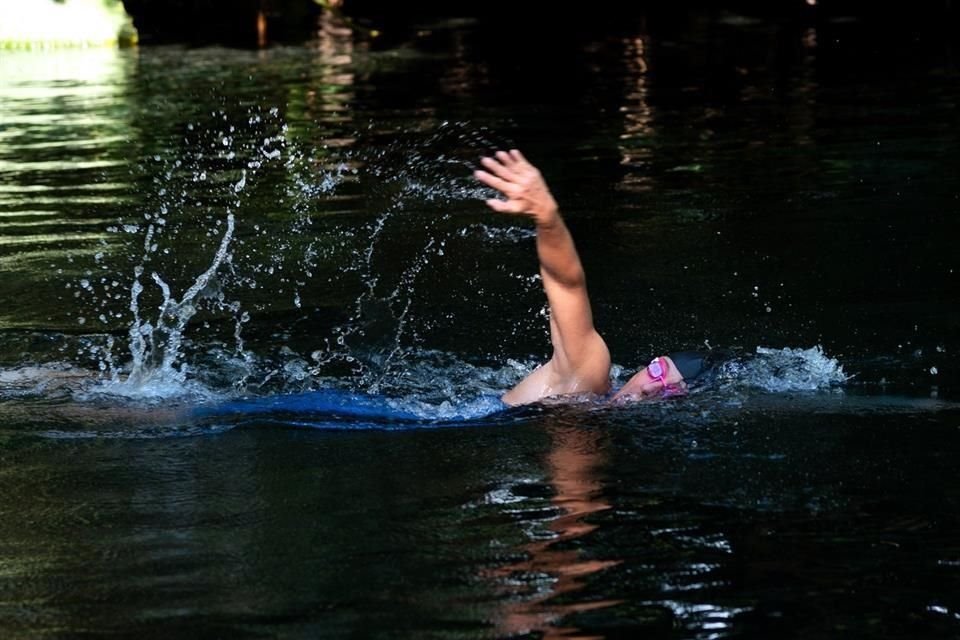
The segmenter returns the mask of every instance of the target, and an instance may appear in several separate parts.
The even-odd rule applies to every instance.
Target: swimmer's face
[[[686,385],[674,362],[667,356],[658,356],[650,364],[639,371],[613,396],[613,401],[647,398],[686,392]]]

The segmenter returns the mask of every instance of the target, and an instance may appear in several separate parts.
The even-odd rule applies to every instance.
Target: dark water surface
[[[955,637],[960,631],[960,494],[955,462],[960,449],[956,219],[960,206],[960,75],[951,41],[930,31],[847,21],[787,26],[721,14],[708,19],[626,20],[615,28],[526,30],[483,21],[436,21],[380,34],[324,16],[314,42],[254,52],[218,48],[146,47],[132,51],[4,52],[0,58],[0,629],[4,637],[837,637]],[[690,396],[617,408],[591,403],[497,411],[495,399],[548,354],[549,344],[530,228],[487,211],[470,173],[480,155],[515,145],[542,169],[561,203],[587,269],[597,325],[611,347],[620,381],[659,352],[714,347],[728,354],[714,381]]]

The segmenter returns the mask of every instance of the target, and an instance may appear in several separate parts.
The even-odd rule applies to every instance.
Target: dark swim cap
[[[689,351],[678,352],[667,355],[674,363],[678,371],[687,382],[694,380],[706,371],[708,367],[707,356],[707,352]]]

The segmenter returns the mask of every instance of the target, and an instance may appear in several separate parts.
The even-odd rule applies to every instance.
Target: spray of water
[[[122,275],[123,267],[111,267],[108,248],[96,254],[96,265],[103,277],[83,279],[77,286],[77,296],[84,295],[89,310],[77,320],[83,325],[89,316],[98,317],[103,325],[125,322],[129,360],[115,353],[120,341],[110,332],[90,349],[104,378],[94,393],[144,398],[183,396],[211,397],[225,390],[203,384],[189,367],[190,352],[209,347],[219,340],[187,340],[191,323],[201,310],[226,318],[233,324],[231,342],[215,358],[233,368],[229,376],[240,389],[255,367],[256,357],[246,349],[242,329],[252,316],[237,297],[238,290],[263,288],[262,279],[273,289],[287,290],[299,306],[299,289],[308,281],[318,255],[311,243],[299,255],[292,250],[290,237],[302,235],[312,226],[310,203],[320,195],[335,188],[348,168],[341,164],[317,178],[313,160],[286,142],[287,129],[276,110],[264,111],[257,109],[245,118],[245,126],[231,125],[226,112],[213,113],[213,124],[187,127],[188,148],[169,161],[157,155],[146,160],[143,167],[155,188],[143,198],[147,209],[138,220],[119,220],[107,230],[129,240],[113,258],[132,262],[132,277]],[[257,222],[261,212],[250,209],[250,192],[279,184],[292,205],[287,233],[271,234]],[[211,239],[217,243],[207,262],[194,266]],[[122,308],[124,281],[130,283],[125,312]],[[182,292],[177,293],[178,283],[186,280]],[[207,228],[198,232],[197,225],[206,222]],[[207,319],[199,328],[211,329]],[[191,252],[188,243],[201,245]]]
[[[337,159],[325,158],[328,169],[317,177],[314,160],[299,150],[275,112],[253,114],[246,122],[253,130],[269,125],[265,135],[213,127],[204,133],[204,153],[175,159],[155,180],[159,202],[141,221],[119,221],[114,231],[139,240],[126,310],[129,360],[119,365],[112,334],[98,353],[100,369],[108,374],[97,392],[139,398],[197,396],[206,399],[225,393],[281,393],[333,388],[387,397],[392,409],[433,421],[486,414],[498,405],[493,400],[532,369],[535,363],[506,360],[503,365],[485,368],[460,357],[430,349],[419,333],[432,321],[419,315],[418,294],[431,273],[443,267],[454,242],[506,244],[530,241],[531,229],[474,223],[458,224],[441,208],[451,203],[488,197],[469,176],[479,141],[460,125],[442,124],[435,135],[375,147],[375,152],[345,151]],[[238,290],[279,293],[297,309],[303,308],[305,287],[324,263],[340,264],[339,278],[351,273],[360,286],[346,315],[326,335],[318,334],[308,357],[280,341],[272,358],[249,349],[242,330],[259,309],[239,302]],[[760,349],[753,358],[726,364],[721,379],[736,385],[775,391],[821,389],[846,379],[839,364],[816,349]],[[345,180],[372,179],[381,193],[376,214],[358,226],[326,226],[331,242],[320,241],[312,216],[312,204],[333,193]],[[192,272],[180,293],[167,256],[175,266],[182,238],[191,228],[184,216],[214,220],[206,236],[216,239],[216,248],[202,268]],[[233,330],[225,349],[200,364],[213,371],[200,371],[190,357],[199,341],[188,340],[201,310],[220,311],[233,320]],[[246,211],[242,198],[261,185],[260,176],[270,170],[283,173],[281,203],[290,216],[281,232],[259,221],[258,212]],[[78,285],[97,302],[117,300],[123,276],[105,276],[99,284],[86,280]],[[414,220],[420,236],[400,261],[395,260],[397,238],[409,239],[409,215],[427,202],[435,214]],[[209,194],[209,207],[198,216],[190,184]],[[540,294],[536,274],[518,276],[526,293]],[[447,153],[430,153],[452,140],[466,151]],[[228,384],[202,384],[219,374]],[[99,315],[114,319],[118,310],[104,308]],[[310,241],[296,245],[309,231]],[[537,326],[547,324],[530,313]],[[159,298],[155,308],[145,301]],[[383,268],[392,258],[391,273]]]
[[[141,266],[135,269],[131,293],[130,310],[133,316],[133,321],[129,330],[131,361],[130,372],[123,385],[134,390],[150,389],[160,393],[183,386],[187,377],[187,368],[185,364],[179,364],[182,354],[183,335],[189,321],[196,313],[201,296],[209,296],[215,293],[213,281],[222,264],[229,259],[229,250],[235,227],[235,216],[228,213],[226,228],[212,263],[177,300],[172,294],[170,286],[155,271],[150,276],[161,290],[163,298],[156,321],[152,323],[141,318],[139,300],[143,287],[140,280],[143,271]]]
[[[843,384],[848,378],[838,360],[827,356],[819,345],[808,349],[758,347],[753,357],[733,359],[722,364],[719,377],[723,384],[737,386],[743,388],[753,388],[775,393],[813,391],[823,390]]]

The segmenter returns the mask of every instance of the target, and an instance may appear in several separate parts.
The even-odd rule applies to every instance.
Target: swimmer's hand
[[[494,158],[488,157],[481,158],[481,163],[487,170],[478,170],[473,173],[477,180],[501,193],[506,199],[490,199],[485,202],[492,210],[503,213],[531,215],[539,226],[550,226],[556,223],[559,218],[558,206],[538,169],[528,162],[518,150],[498,151]]]

